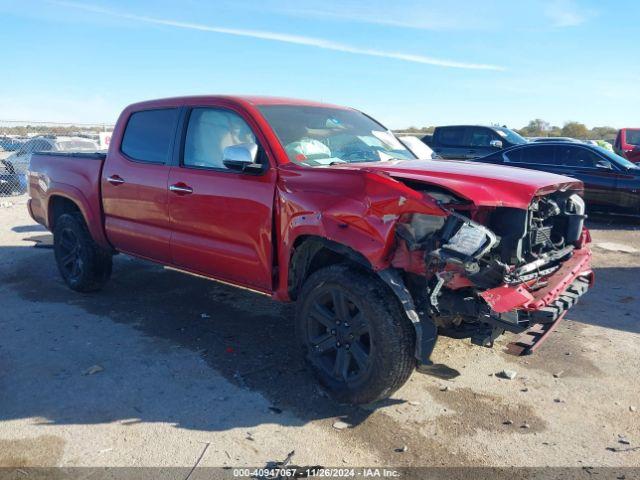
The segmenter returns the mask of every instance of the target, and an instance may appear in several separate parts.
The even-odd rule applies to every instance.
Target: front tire
[[[109,279],[112,271],[112,255],[102,249],[95,243],[88,230],[81,214],[77,213],[61,214],[56,221],[54,231],[54,252],[58,269],[66,284],[72,289],[79,292],[90,292],[100,290]]]
[[[306,280],[298,300],[296,315],[297,336],[305,351],[308,360],[322,383],[338,402],[358,404],[370,403],[389,397],[407,381],[415,367],[415,331],[396,298],[383,282],[376,277],[357,271],[345,265],[333,265],[315,272]]]

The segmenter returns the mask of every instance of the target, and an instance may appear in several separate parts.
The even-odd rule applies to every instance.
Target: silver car
[[[77,152],[98,151],[99,147],[98,143],[92,140],[82,137],[60,136],[43,136],[33,138],[23,143],[18,150],[3,160],[1,160],[0,171],[5,188],[10,185],[14,193],[22,193],[26,192],[26,176],[29,166],[32,154],[36,152]]]

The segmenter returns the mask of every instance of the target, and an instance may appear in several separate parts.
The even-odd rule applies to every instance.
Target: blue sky
[[[640,61],[638,57],[640,2],[575,0],[471,1],[389,0],[217,0],[150,1],[0,0],[0,42],[4,67],[0,80],[0,120],[112,122],[126,104],[143,99],[167,96],[214,93],[238,93],[289,96],[349,105],[366,111],[391,128],[458,123],[499,123],[519,128],[535,117],[559,125],[573,119],[591,126],[640,126]]]

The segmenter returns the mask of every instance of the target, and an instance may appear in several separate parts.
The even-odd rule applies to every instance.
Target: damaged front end
[[[401,278],[414,303],[416,318],[424,330],[438,329],[442,333],[459,338],[470,337],[474,343],[491,347],[495,339],[506,331],[517,333],[536,332],[531,341],[519,350],[519,354],[532,352],[533,348],[589,288],[593,280],[590,264],[589,233],[584,227],[585,207],[583,200],[575,190],[558,191],[534,197],[527,209],[495,206],[477,206],[453,195],[437,191],[431,191],[425,186],[422,192],[437,199],[448,215],[405,214],[399,220],[396,227],[396,244],[391,261],[393,269]],[[427,363],[432,347],[427,343],[433,332],[422,332],[418,336],[422,341],[416,355],[422,363]]]

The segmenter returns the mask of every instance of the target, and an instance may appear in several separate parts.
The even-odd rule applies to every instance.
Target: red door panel
[[[275,181],[275,173],[271,170],[260,176],[239,173],[179,167],[173,167],[169,176],[169,185],[175,188],[169,194],[169,216],[173,232],[171,243],[173,264],[186,269],[261,290],[270,291],[272,287],[272,222]]]
[[[167,203],[169,166],[131,162],[120,155],[113,155],[104,168],[102,182],[102,191],[105,220],[105,231],[110,242],[117,250],[141,256],[163,263],[169,263],[171,259],[170,250],[170,229]],[[119,177],[123,183],[113,183],[108,180],[114,177]]]
[[[171,262],[170,243],[171,234],[168,216],[168,178],[179,113],[179,108],[175,105],[161,108],[137,109],[133,106],[125,110],[120,118],[114,135],[116,143],[112,143],[103,169],[101,185],[107,238],[116,249],[164,263]]]

